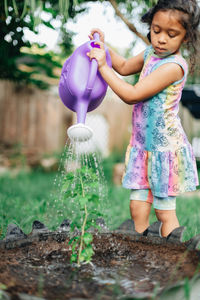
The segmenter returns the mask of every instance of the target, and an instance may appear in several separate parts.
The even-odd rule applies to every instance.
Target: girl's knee
[[[131,215],[133,219],[141,218],[145,219],[149,217],[151,205],[148,203],[142,201],[138,201],[132,200],[130,202],[130,209]]]
[[[177,218],[176,215],[176,211],[174,210],[159,210],[155,209],[155,214],[156,212],[157,219],[163,223],[169,222],[171,220],[175,218]]]

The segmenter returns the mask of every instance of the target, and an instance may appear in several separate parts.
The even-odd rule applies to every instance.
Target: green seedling
[[[93,246],[92,247],[93,237],[91,230],[92,228],[97,227],[96,222],[97,218],[103,215],[99,211],[99,179],[97,175],[92,168],[91,168],[85,166],[78,169],[74,172],[70,172],[64,177],[62,189],[63,194],[66,201],[67,199],[76,203],[79,211],[79,216],[71,224],[71,231],[73,234],[72,238],[69,241],[69,245],[71,245],[72,254],[70,259],[71,263],[75,262],[79,266],[84,262],[89,263],[91,260],[94,253]]]

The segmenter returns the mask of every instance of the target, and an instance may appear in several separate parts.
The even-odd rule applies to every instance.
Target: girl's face
[[[180,21],[180,16],[181,12],[177,11],[168,10],[166,11],[159,11],[154,15],[151,26],[151,42],[156,54],[161,57],[165,57],[171,54],[176,54],[178,53],[182,43],[185,41],[186,32],[185,28],[181,25]]]

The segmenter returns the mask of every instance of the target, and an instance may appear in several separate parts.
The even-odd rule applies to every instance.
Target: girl
[[[195,190],[198,183],[198,179],[195,159],[190,145],[182,128],[178,115],[178,106],[186,79],[188,71],[187,64],[180,51],[182,45],[186,45],[193,66],[196,53],[196,44],[198,37],[198,26],[200,19],[200,13],[199,8],[195,0],[159,0],[157,4],[143,16],[142,21],[148,24],[150,28],[149,39],[151,43],[143,52],[133,58],[126,60],[110,49],[113,69],[121,75],[128,75],[141,72],[139,81],[133,86],[121,80],[111,68],[106,64],[106,57],[103,45],[105,35],[98,29],[93,29],[90,36],[92,40],[94,32],[100,33],[100,48],[94,48],[87,54],[91,59],[95,58],[98,62],[99,72],[114,92],[127,104],[134,104],[132,121],[133,129],[131,138],[126,155],[126,171],[123,178],[123,187],[131,189],[130,202],[130,212],[135,224],[135,230],[142,234],[149,225],[149,216],[152,203],[157,217],[162,224],[161,235],[167,237],[179,224],[176,214],[176,196],[183,192]]]

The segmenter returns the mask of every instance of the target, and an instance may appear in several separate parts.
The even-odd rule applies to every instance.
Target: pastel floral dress
[[[179,55],[172,55],[165,58],[161,58],[156,55],[152,46],[148,46],[144,55],[144,66],[139,79],[141,79],[148,75],[159,67],[164,64],[173,62],[180,65],[184,72],[183,78],[179,81],[175,82],[161,92],[150,98],[133,106],[132,125],[132,134],[130,143],[127,149],[125,162],[126,168],[122,183],[125,188],[132,189],[151,189],[153,195],[163,198],[170,196],[175,196],[183,192],[195,190],[198,183],[198,177],[195,159],[191,145],[188,141],[180,122],[180,118],[178,117],[179,103],[184,85],[186,80],[188,69],[187,64],[183,57]]]

